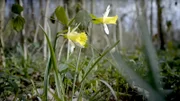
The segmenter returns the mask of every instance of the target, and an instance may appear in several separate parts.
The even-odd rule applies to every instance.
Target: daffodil
[[[75,47],[75,45],[80,46],[78,47],[84,48],[86,44],[88,39],[86,34],[84,33],[86,32],[82,32],[78,33],[79,32],[75,31],[76,30],[78,26],[71,31],[70,30],[70,26],[68,29],[68,33],[63,36],[68,39],[70,48],[70,52],[72,53]]]
[[[87,40],[87,34],[86,36],[85,32],[77,33],[79,32],[72,32],[70,33],[65,35],[65,39],[66,38],[70,40],[78,46],[82,48],[84,48],[86,44]]]
[[[106,34],[109,34],[109,30],[107,26],[107,24],[116,24],[116,22],[118,18],[117,14],[116,16],[108,17],[110,10],[110,5],[108,5],[104,14],[103,13],[103,17],[101,17],[97,18],[96,16],[92,15],[91,15],[93,23],[96,24],[103,24],[104,30]]]

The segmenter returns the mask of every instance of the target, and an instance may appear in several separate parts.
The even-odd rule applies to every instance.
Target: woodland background
[[[86,32],[88,35],[88,47],[81,50],[81,59],[77,59],[78,55],[78,47],[69,60],[66,60],[67,48],[65,43],[60,60],[56,52],[58,68],[58,72],[62,77],[65,90],[65,95],[62,99],[57,97],[57,92],[51,94],[48,98],[55,101],[61,101],[63,99],[77,101],[77,98],[86,101],[85,99],[92,101],[96,100],[101,101],[114,101],[118,100],[127,101],[156,101],[178,101],[180,94],[180,22],[180,0],[0,0],[0,82],[0,101],[30,100],[34,101],[45,98],[40,90],[44,88],[44,83],[47,78],[45,76],[45,69],[48,67],[51,57],[47,42],[42,29],[38,26],[41,25],[48,34],[49,40],[53,43],[57,33],[63,31],[65,28],[61,22],[54,18],[54,11],[59,6],[63,7],[69,19],[73,19],[79,11],[86,10],[89,14],[93,14],[102,17],[108,5],[112,6],[109,16],[113,16],[118,15],[118,20],[116,25],[108,25],[110,31],[110,35],[106,35],[102,25],[97,25],[89,23]],[[53,71],[50,71],[49,78],[49,88],[55,92],[56,87],[56,81],[54,80]],[[64,38],[58,38],[55,49],[59,51],[64,41]],[[109,51],[115,47],[117,53],[110,54],[115,50]],[[77,78],[77,82],[73,82],[75,77]],[[73,87],[75,87],[75,92],[73,92]],[[137,15],[143,15],[143,18]],[[116,47],[114,43],[118,43]],[[80,68],[76,71],[76,67]],[[157,75],[161,76],[159,79]],[[125,70],[127,73],[123,73]],[[157,54],[157,59],[155,58]],[[16,6],[18,5],[23,7]]]

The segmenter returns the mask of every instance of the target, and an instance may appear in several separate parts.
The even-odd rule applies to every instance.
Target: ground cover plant
[[[138,18],[137,17],[142,44],[133,51],[119,49],[120,40],[118,40],[102,50],[96,49],[90,42],[89,38],[91,29],[90,24],[95,25],[102,26],[104,32],[102,36],[108,36],[111,32],[108,27],[109,24],[116,25],[118,19],[118,15],[108,16],[112,6],[108,5],[102,17],[99,17],[84,10],[79,10],[75,16],[70,19],[64,7],[60,6],[56,7],[52,15],[48,20],[59,23],[63,26],[63,29],[55,33],[55,37],[51,37],[51,29],[38,24],[39,29],[43,32],[39,34],[44,36],[45,41],[48,50],[47,53],[47,57],[43,58],[42,49],[37,43],[29,43],[26,51],[23,45],[18,45],[14,48],[5,47],[3,50],[5,59],[2,63],[0,70],[0,100],[5,101],[80,101],[153,101],[176,101],[179,99],[180,91],[180,71],[179,67],[180,63],[180,52],[178,43],[169,42],[166,46],[166,50],[161,50],[155,49],[150,35],[148,30],[148,26],[146,22],[143,9],[141,9],[142,13],[137,12]],[[12,5],[12,12],[16,14],[16,17],[11,19],[7,25],[12,26],[12,30],[19,32],[23,31],[23,27],[26,22],[21,13],[24,9],[18,4]],[[60,45],[58,40],[64,40]],[[24,54],[27,52],[27,55]]]

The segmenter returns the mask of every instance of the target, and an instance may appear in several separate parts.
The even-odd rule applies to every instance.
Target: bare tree
[[[157,8],[157,28],[160,41],[160,48],[161,50],[165,50],[165,46],[164,35],[163,36],[164,32],[163,34],[162,24],[163,20],[162,19],[162,13],[161,0],[156,0]]]
[[[24,55],[24,60],[28,59],[27,58],[27,44],[25,32],[25,28],[23,28],[21,32],[21,41],[23,49]],[[23,7],[23,3],[22,0],[17,0],[17,3]],[[21,15],[23,18],[24,16],[23,11],[22,10]]]
[[[152,37],[153,34],[153,0],[151,0],[150,9],[151,13],[150,14],[150,33]]]
[[[5,0],[0,0],[0,66],[1,68],[1,64],[4,68],[6,63],[5,62],[4,48],[3,34],[4,22],[4,18],[5,4]]]
[[[35,22],[34,22],[34,24],[36,27],[35,26],[34,41],[32,42],[37,43],[38,32],[39,32],[39,26],[38,26],[41,21],[40,19],[43,17],[43,7],[42,7],[42,0],[39,1],[39,7],[41,11],[41,16],[37,18],[37,20],[35,19],[35,14],[32,15],[32,17],[34,19]],[[32,13],[34,13],[34,11],[33,8],[32,8]],[[33,4],[33,0],[31,0],[31,2]],[[34,7],[33,5],[32,7]],[[34,18],[33,17],[34,17]]]
[[[31,14],[31,16],[33,20],[32,21],[33,25],[33,29],[36,29],[36,23],[35,25],[36,20],[35,22],[36,18],[35,20],[34,7],[33,0],[28,1],[30,2]]]
[[[42,4],[43,0],[40,0],[41,12],[42,17],[43,16],[43,26],[46,33],[47,33],[47,23],[48,25],[47,21],[47,17],[49,8],[49,4],[50,0],[46,0],[46,4],[45,11],[43,9]],[[46,60],[48,54],[46,53],[48,53],[47,50],[47,41],[45,36],[44,35],[43,46],[43,52],[44,60]],[[43,14],[43,10],[45,13]]]
[[[93,24],[91,24],[90,35],[89,37],[91,38],[89,38],[90,40],[91,45],[93,42],[92,37],[93,39]],[[94,4],[95,6],[94,1],[95,0],[91,0],[91,10],[90,8],[92,15],[94,12]]]
[[[73,3],[74,0],[63,0],[64,7],[67,11],[68,17],[71,18],[72,18],[75,12],[73,11],[75,10],[72,3]]]

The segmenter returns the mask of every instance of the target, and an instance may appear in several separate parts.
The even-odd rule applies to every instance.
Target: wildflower
[[[87,38],[87,34],[86,36],[85,32],[78,33],[76,32],[72,32],[70,33],[66,35],[65,34],[65,38],[66,38],[70,40],[76,44],[78,46],[82,48],[84,48],[86,44]]]
[[[116,22],[118,18],[118,16],[117,15],[112,17],[108,17],[108,15],[110,11],[110,5],[108,5],[108,7],[106,9],[105,14],[104,12],[103,17],[101,17],[97,18],[96,16],[92,15],[91,16],[94,24],[103,24],[104,30],[106,34],[109,34],[109,30],[107,26],[107,24],[116,24]]]
[[[69,40],[70,48],[70,50],[72,53],[75,47],[75,45],[80,46],[78,47],[84,48],[88,39],[86,34],[84,33],[86,32],[82,32],[78,33],[77,31],[74,30],[76,30],[78,26],[75,28],[74,28],[71,32],[69,27],[68,32],[68,33],[63,36]]]

